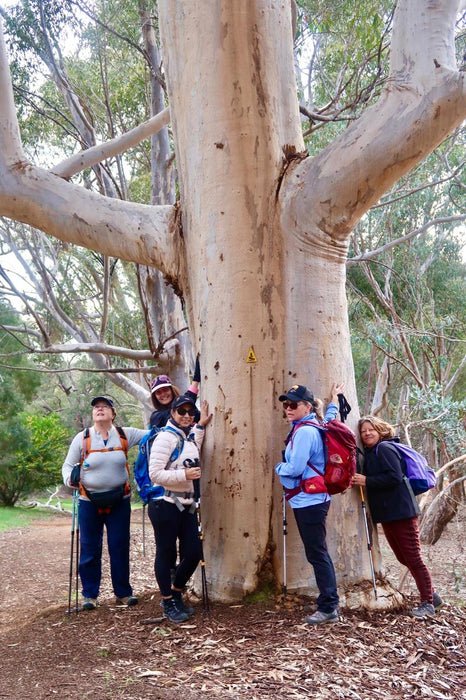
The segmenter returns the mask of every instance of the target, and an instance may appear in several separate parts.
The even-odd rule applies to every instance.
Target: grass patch
[[[268,603],[277,594],[277,590],[273,585],[269,584],[265,584],[261,589],[254,592],[248,595],[244,599],[244,603]]]
[[[8,507],[0,506],[0,531],[3,531],[18,528],[26,527],[31,524],[31,522],[39,520],[47,520],[56,515],[56,512],[46,510],[26,508],[18,506],[14,507]]]
[[[0,532],[2,531],[26,527],[36,521],[47,520],[62,514],[59,510],[53,510],[49,508],[41,508],[40,505],[46,505],[48,497],[40,497],[34,500],[40,506],[32,507],[27,507],[19,505],[12,507],[0,506]],[[60,498],[60,502],[61,508],[71,516],[73,505],[72,498],[66,499]],[[134,511],[142,510],[142,503],[137,502],[131,504]],[[52,505],[57,505],[54,501]]]

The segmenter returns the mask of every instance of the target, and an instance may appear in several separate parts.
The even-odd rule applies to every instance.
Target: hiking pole
[[[286,493],[283,489],[283,576],[284,580],[283,585],[283,593],[285,597],[287,594],[287,557],[286,542],[287,530],[286,507]]]
[[[142,516],[142,529],[143,549],[143,554],[144,558],[146,556],[145,541],[145,515],[146,503],[143,503]]]
[[[204,557],[203,545],[204,535],[201,519],[201,508],[200,485],[200,480],[198,479],[193,482],[194,486],[194,492],[197,506],[196,510],[197,514],[199,539],[201,546],[201,572],[202,590],[203,610],[204,614],[210,615],[210,610],[207,586],[206,570],[205,567],[206,563]]]
[[[200,562],[201,568],[202,595],[203,605],[203,613],[209,615],[210,615],[210,610],[208,594],[206,572],[205,567],[206,563],[204,557],[203,545],[204,535],[202,526],[201,515],[200,479],[193,480],[194,492],[194,496],[196,504],[196,509],[198,528],[198,533],[201,550],[201,558]],[[199,459],[194,460],[186,459],[183,463],[184,466],[189,467],[194,467],[199,465]]]
[[[76,522],[77,509],[76,490],[73,491],[72,508],[72,514],[71,537],[70,566],[69,571],[69,582],[68,599],[68,603],[67,614],[70,615],[71,613],[71,603],[72,591],[73,575],[74,553],[74,545]]]
[[[80,535],[79,512],[79,492],[80,491],[76,490],[74,495],[76,499],[76,556],[75,589],[75,610],[77,614],[79,611],[79,570],[80,548]]]
[[[359,487],[364,521],[365,525],[366,536],[369,554],[370,563],[371,567],[372,580],[375,598],[377,601],[377,591],[373,559],[372,546],[369,529],[367,514],[366,505],[364,497],[363,487],[360,485]]]

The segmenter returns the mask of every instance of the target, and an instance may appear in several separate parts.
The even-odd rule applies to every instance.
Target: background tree
[[[2,417],[2,429],[0,439],[0,505],[12,506],[20,499],[36,490],[50,485],[59,480],[61,464],[64,457],[67,432],[55,413],[48,416],[34,416],[27,411],[36,393],[40,388],[40,377],[28,370],[28,360],[21,354],[14,353],[22,347],[7,330],[18,325],[19,321],[17,313],[0,299],[0,316],[3,332],[0,341],[1,349],[10,355],[10,368],[2,368],[0,375],[0,410]]]
[[[131,4],[111,3],[90,9],[84,6],[77,15],[75,3],[53,4],[34,1],[20,3],[5,17],[11,32],[11,44],[16,59],[12,69],[23,77],[16,85],[23,131],[33,135],[35,151],[44,137],[40,132],[41,116],[47,116],[44,145],[48,150],[51,138],[56,144],[61,139],[64,151],[70,153],[77,142],[82,148],[94,148],[97,142],[113,138],[117,124],[128,130],[164,107],[158,56],[151,17],[146,3],[141,0],[137,8]],[[153,361],[157,361],[160,371],[169,372],[185,384],[184,367],[187,360],[186,326],[179,300],[163,282],[157,269],[140,266],[117,273],[117,260],[104,256],[88,256],[82,267],[75,265],[68,250],[45,240],[40,232],[34,231],[34,247],[47,249],[51,257],[67,268],[68,286],[85,286],[88,300],[94,294],[92,321],[84,302],[80,309],[81,323],[72,323],[67,309],[61,305],[62,294],[54,291],[54,316],[67,335],[71,334],[75,342],[55,350],[48,336],[37,342],[48,354],[61,351],[77,353],[87,352],[100,373],[108,371],[108,379],[144,404],[147,414],[151,409],[148,389],[151,377],[143,369],[154,371]],[[143,201],[150,197],[155,203],[174,200],[173,178],[167,131],[165,127],[152,137],[151,150],[138,142],[124,158],[118,154],[83,173],[82,184],[109,196]],[[28,267],[26,276],[35,275],[34,286],[42,298],[48,297],[51,289],[62,283],[54,279],[55,265],[37,272],[38,262],[22,231],[15,232],[15,242],[20,238],[23,244],[11,247],[23,267]],[[71,25],[81,35],[81,48],[86,48],[86,60],[80,57],[82,52],[65,60],[59,43]],[[118,324],[127,329],[132,315],[132,327],[139,325],[138,337],[123,337],[115,348],[115,334]],[[40,60],[40,66],[45,68],[43,79],[35,82],[24,69],[31,65],[32,54]],[[131,311],[126,298],[116,292],[123,274],[127,292],[131,283]],[[118,361],[124,354],[126,362],[119,363],[123,372],[116,372],[110,357]],[[131,81],[121,82],[122,65],[131,73]],[[13,226],[3,236],[4,243],[11,245]],[[143,45],[139,45],[139,21],[142,29]],[[146,352],[135,353],[135,348],[145,348]],[[89,16],[91,24],[84,22]]]
[[[402,179],[358,225],[353,238],[353,255],[348,259],[350,292],[350,321],[353,333],[353,347],[361,359],[356,364],[360,387],[366,397],[364,412],[379,413],[399,426],[401,436],[423,452],[436,471],[449,462],[450,468],[442,471],[439,484],[445,479],[452,483],[466,473],[466,454],[459,463],[455,458],[463,454],[466,436],[463,425],[465,404],[463,399],[466,376],[464,350],[466,321],[463,300],[466,294],[462,248],[463,213],[458,213],[457,201],[462,189],[461,174],[463,149],[458,134],[454,134],[410,175]],[[455,514],[464,497],[464,484],[460,481],[445,493],[445,499],[436,499],[438,512],[429,516],[429,533],[425,522],[422,537],[431,542]]]
[[[280,495],[270,468],[281,452],[279,435],[285,431],[276,397],[288,384],[305,380],[319,395],[326,394],[336,371],[347,384],[349,402],[356,406],[344,282],[346,256],[351,230],[383,193],[433,149],[460,123],[465,114],[464,77],[457,68],[454,51],[454,28],[458,3],[447,0],[427,8],[421,2],[399,2],[394,16],[389,80],[378,101],[311,159],[305,153],[294,80],[290,7],[256,0],[243,10],[217,2],[171,2],[159,1],[159,19],[180,189],[180,206],[149,206],[101,197],[25,161],[15,117],[5,59],[0,70],[1,88],[7,98],[0,106],[0,121],[9,128],[0,134],[0,210],[5,216],[31,224],[61,239],[98,249],[102,254],[157,266],[183,299],[195,348],[202,353],[205,394],[215,409],[215,425],[207,438],[204,483],[207,552],[214,595],[232,600],[257,587],[267,577],[280,578],[280,562],[275,550],[280,533]],[[364,549],[351,546],[363,537],[355,496],[348,494],[335,501],[330,544],[336,556],[341,589],[369,574]],[[288,567],[296,587],[307,587],[308,569],[295,533]],[[70,162],[53,170],[70,178]],[[96,163],[106,158],[105,148],[100,148]],[[257,363],[247,362],[252,347]]]

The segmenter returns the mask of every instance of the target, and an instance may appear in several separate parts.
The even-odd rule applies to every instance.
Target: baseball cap
[[[110,399],[104,396],[96,396],[98,397],[94,397],[91,401],[91,406],[95,406],[96,402],[102,401],[106,402],[109,406],[113,408],[114,406],[114,402]]]
[[[171,408],[174,409],[187,404],[194,406],[195,406],[196,402],[195,399],[189,396],[185,395],[181,395],[176,398],[171,405]]]
[[[279,401],[281,402],[285,400],[298,401],[303,401],[311,403],[314,401],[314,397],[312,393],[306,386],[302,385],[293,385],[287,392],[279,397]]]

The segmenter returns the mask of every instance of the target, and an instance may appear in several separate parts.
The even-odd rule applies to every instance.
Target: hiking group
[[[76,564],[82,587],[82,610],[96,609],[101,580],[103,532],[106,527],[111,578],[117,604],[131,606],[137,604],[129,579],[130,507],[130,479],[127,457],[129,447],[141,444],[134,472],[138,492],[147,507],[156,542],[154,573],[160,591],[163,616],[173,622],[185,622],[195,611],[183,600],[183,591],[199,563],[204,567],[200,518],[200,452],[206,427],[213,417],[205,400],[196,407],[200,378],[198,360],[192,384],[183,395],[165,374],[152,381],[151,394],[154,410],[150,418],[150,430],[114,426],[116,412],[111,398],[99,395],[91,400],[93,425],[77,434],[71,443],[62,471],[64,483],[74,489],[69,604],[71,596],[74,533],[77,532]],[[406,469],[407,461],[398,449],[393,426],[372,416],[362,418],[357,426],[363,449],[356,472],[356,437],[343,423],[350,409],[343,395],[343,385],[334,383],[327,406],[304,385],[295,385],[279,398],[291,428],[286,439],[282,460],[274,467],[284,491],[284,535],[286,531],[286,502],[291,506],[307,559],[312,566],[319,593],[315,611],[304,619],[309,625],[316,625],[339,621],[339,601],[334,566],[326,545],[326,521],[332,495],[353,486],[359,488],[364,512],[375,594],[377,594],[363,490],[365,486],[373,523],[380,523],[396,558],[412,573],[420,595],[420,604],[411,611],[416,618],[432,617],[443,602],[433,589],[430,574],[422,558],[417,520],[419,511]],[[203,593],[206,597],[205,569],[202,568]],[[431,486],[419,487],[418,493]],[[286,572],[286,549],[283,566]],[[336,420],[339,411],[342,421]]]

